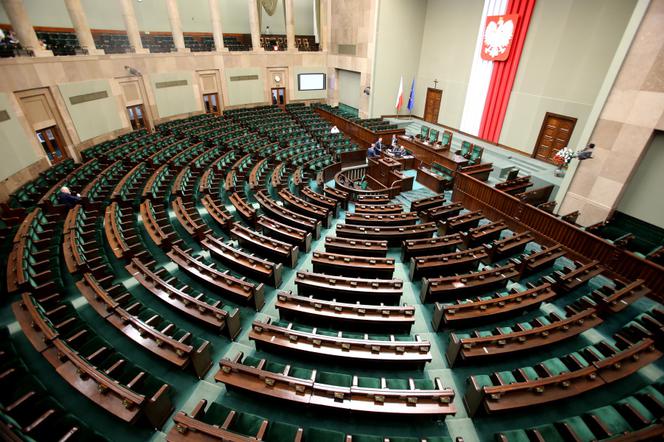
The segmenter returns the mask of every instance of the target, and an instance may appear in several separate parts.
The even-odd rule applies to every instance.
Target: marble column
[[[65,0],[65,4],[79,42],[80,46],[87,51],[89,55],[101,55],[105,53],[102,49],[97,49],[84,11],[82,6],[80,0]]]
[[[664,13],[664,0],[654,0],[650,2],[642,2],[647,8],[642,20],[634,16],[633,25],[638,27],[633,40],[625,47],[629,48],[595,125],[589,140],[596,145],[591,160],[577,162],[576,172],[569,178],[569,188],[562,201],[559,213],[565,214],[577,210],[581,211],[577,223],[586,226],[605,220],[617,209],[625,192],[646,154],[656,131],[664,131],[664,63],[664,45],[661,35]],[[652,203],[661,205],[661,196],[657,196],[660,189],[652,189]]]
[[[319,27],[318,31],[319,35],[319,46],[321,51],[330,51],[331,31],[330,27],[331,15],[331,0],[320,0],[319,5],[320,6],[318,11],[319,17]]]
[[[260,23],[259,16],[260,12],[258,8],[259,6],[257,0],[248,0],[249,10],[249,17],[251,34],[252,46],[253,51],[264,51],[264,49],[260,43]]]
[[[125,23],[126,30],[130,45],[134,50],[135,53],[144,54],[149,52],[149,50],[144,48],[141,40],[134,8],[132,1],[134,0],[120,0],[123,18]]]
[[[52,51],[42,49],[36,34],[24,6],[23,0],[2,0],[2,3],[15,33],[22,47],[25,49],[33,51],[36,57],[51,56],[53,55]]]
[[[223,38],[223,34],[221,21],[219,7],[219,0],[208,0],[211,21],[214,41],[216,51],[220,52],[222,51],[227,52],[228,50],[224,45]]]
[[[293,7],[293,0],[284,0],[285,15],[286,23],[287,50],[291,51],[298,51],[295,43],[295,27]]]
[[[175,48],[177,52],[190,52],[190,49],[185,47],[181,21],[177,4],[177,0],[166,0],[166,2],[171,30]]]

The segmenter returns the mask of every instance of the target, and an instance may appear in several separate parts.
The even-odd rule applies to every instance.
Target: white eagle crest
[[[499,22],[492,21],[488,24],[485,31],[484,40],[485,48],[484,50],[492,59],[505,52],[512,38],[514,30],[514,24],[512,20],[503,21],[502,17],[497,21]]]

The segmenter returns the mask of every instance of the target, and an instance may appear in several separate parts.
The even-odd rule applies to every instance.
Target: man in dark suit
[[[63,186],[57,196],[58,202],[64,205],[68,208],[72,208],[76,206],[81,200],[80,194],[73,195],[68,187]]]
[[[382,137],[380,137],[376,143],[374,145],[376,150],[377,150],[379,154],[384,146],[382,142]]]

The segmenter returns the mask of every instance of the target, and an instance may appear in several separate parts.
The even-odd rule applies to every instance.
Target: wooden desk
[[[432,145],[424,143],[415,139],[412,140],[402,134],[398,138],[398,142],[415,156],[420,161],[429,166],[436,162],[456,172],[460,168],[468,165],[468,160],[460,155],[457,155],[449,151],[449,148],[441,147],[433,147]]]
[[[392,159],[402,164],[404,170],[415,169],[418,162],[417,158],[412,155],[407,155],[400,157],[395,156],[391,152],[384,148],[381,152],[381,157],[384,157]]]
[[[350,121],[338,115],[331,113],[324,109],[318,108],[313,108],[313,111],[317,113],[332,124],[337,126],[342,132],[362,147],[367,148],[381,137],[387,142],[391,139],[392,135],[400,135],[405,133],[405,129],[394,129],[377,131],[373,131],[360,125]]]

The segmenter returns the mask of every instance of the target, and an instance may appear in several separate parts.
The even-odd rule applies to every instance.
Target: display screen
[[[322,90],[326,90],[326,75],[323,73],[304,73],[298,75],[298,91]]]

